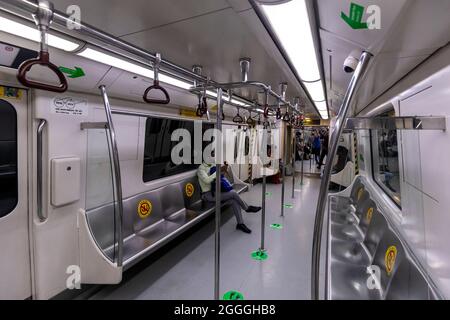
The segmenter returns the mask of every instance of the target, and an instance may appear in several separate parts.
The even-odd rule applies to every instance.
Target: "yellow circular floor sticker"
[[[362,188],[361,186],[358,190],[357,195],[357,200],[359,201],[361,198],[363,194],[364,190],[363,186]]]
[[[192,183],[188,183],[187,185],[186,183],[185,190],[186,196],[190,198],[194,195],[195,189],[194,185]]]
[[[140,218],[145,219],[149,217],[151,215],[152,211],[152,203],[148,200],[143,200],[139,202],[138,207],[138,213],[140,217]]]
[[[397,248],[394,246],[392,246],[387,249],[385,256],[385,265],[387,274],[390,276],[394,268],[397,255]]]
[[[372,207],[368,209],[366,216],[367,221],[370,223],[372,219],[374,210]]]

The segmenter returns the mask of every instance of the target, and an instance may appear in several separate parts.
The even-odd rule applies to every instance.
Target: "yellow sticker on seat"
[[[397,248],[394,246],[390,246],[386,252],[385,257],[385,266],[387,274],[390,276],[394,268],[396,260],[397,254]]]
[[[17,88],[4,86],[0,86],[0,98],[6,98],[17,99],[21,99],[22,95],[22,90]]]
[[[151,215],[152,211],[152,203],[148,200],[143,200],[139,202],[138,207],[138,214],[141,219],[145,219],[149,217]]]
[[[366,220],[370,223],[372,219],[374,210],[375,209],[371,207],[371,208],[368,209],[366,215]]]
[[[185,187],[185,193],[188,198],[190,198],[194,195],[195,191],[195,188],[193,184],[191,183],[187,183]]]
[[[359,201],[361,198],[364,192],[364,188],[362,187],[361,186],[358,190],[357,195],[357,200]]]

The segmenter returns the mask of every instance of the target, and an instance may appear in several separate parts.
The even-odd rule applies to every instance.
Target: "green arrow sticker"
[[[228,301],[235,300],[244,300],[244,296],[239,292],[235,291],[230,291],[226,293],[225,293],[223,297],[223,300],[230,300]]]
[[[283,229],[283,226],[280,224],[272,224],[270,227],[273,229],[279,230]]]
[[[268,259],[268,255],[265,251],[261,250],[257,250],[251,254],[252,259],[259,261],[264,261]]]
[[[84,77],[85,75],[85,73],[83,69],[79,67],[74,67],[74,69],[69,68],[61,66],[60,65],[59,70],[62,72],[68,75],[69,78],[77,78]]]
[[[368,29],[368,24],[362,21],[365,9],[364,7],[355,3],[351,3],[350,8],[349,16],[348,16],[343,12],[341,12],[341,17],[351,28],[356,29]]]
[[[294,206],[291,204],[285,204],[283,207],[287,209],[292,209]]]

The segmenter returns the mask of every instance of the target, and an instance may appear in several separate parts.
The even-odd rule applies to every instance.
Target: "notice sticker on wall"
[[[88,100],[72,97],[55,97],[52,102],[51,107],[51,112],[54,114],[66,115],[75,116],[88,116]]]

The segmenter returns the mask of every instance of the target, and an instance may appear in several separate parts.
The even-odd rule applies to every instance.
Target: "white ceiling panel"
[[[240,81],[240,75],[239,58],[244,57],[250,57],[252,61],[250,72],[250,79],[265,82],[277,90],[280,82],[286,81],[290,84],[288,88],[288,95],[291,99],[296,95],[301,95],[299,85],[292,81],[292,76],[286,75],[281,69],[273,56],[269,55],[264,45],[259,42],[255,35],[243,21],[245,19],[258,19],[253,11],[245,11],[243,18],[231,8],[192,19],[187,20],[123,37],[123,39],[141,47],[161,52],[163,58],[176,62],[186,68],[190,68],[195,64],[201,64],[204,69],[203,73],[218,82],[227,82]],[[251,100],[257,99],[257,90],[242,89],[235,92]]]
[[[78,5],[81,9],[81,20],[100,29],[117,36],[124,35],[191,18],[230,7],[226,0],[126,0],[128,1],[119,0],[53,0],[55,8],[61,11],[66,12],[67,7],[71,5]]]

